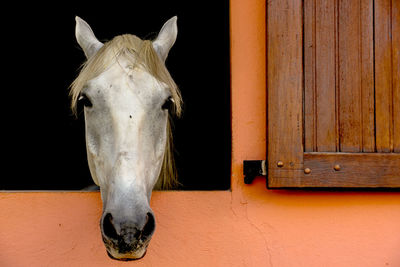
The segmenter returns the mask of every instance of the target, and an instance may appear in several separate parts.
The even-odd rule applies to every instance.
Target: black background
[[[120,34],[131,33],[143,39],[154,39],[164,23],[174,15],[178,15],[178,38],[168,57],[166,64],[182,93],[184,102],[184,111],[182,119],[175,119],[174,130],[175,155],[182,189],[228,189],[230,185],[230,159],[231,148],[230,103],[229,22],[229,11],[228,0],[222,1],[111,1],[75,3],[70,1],[64,4],[56,1],[52,4],[25,4],[19,3],[2,7],[3,82],[2,87],[2,161],[3,171],[0,180],[0,190],[79,190],[93,183],[87,165],[83,113],[76,120],[69,109],[68,87],[77,75],[79,66],[84,62],[85,58],[75,39],[75,14],[87,21],[100,41],[107,41]]]

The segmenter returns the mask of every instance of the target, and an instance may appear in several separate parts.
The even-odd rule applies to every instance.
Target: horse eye
[[[92,107],[92,104],[88,97],[87,98],[86,94],[81,94],[78,99],[79,104],[84,106],[87,107]]]
[[[169,97],[164,103],[162,106],[162,109],[167,110],[169,110],[172,106],[174,102],[173,98],[171,97]]]

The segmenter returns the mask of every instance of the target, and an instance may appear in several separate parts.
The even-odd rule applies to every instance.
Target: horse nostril
[[[116,231],[115,227],[113,223],[113,218],[111,214],[112,213],[108,213],[104,216],[103,223],[103,231],[105,236],[112,239],[117,240],[119,236]]]
[[[154,216],[150,211],[146,215],[146,221],[142,229],[138,228],[136,223],[130,222],[125,222],[120,225],[118,223],[113,217],[111,213],[106,213],[102,221],[103,238],[111,240],[114,242],[118,242],[119,246],[125,245],[127,246],[136,242],[140,240],[145,240],[152,236],[155,229],[155,220]]]
[[[153,214],[149,212],[147,214],[147,220],[145,225],[142,231],[142,236],[144,237],[148,237],[152,235],[155,229],[155,219]]]

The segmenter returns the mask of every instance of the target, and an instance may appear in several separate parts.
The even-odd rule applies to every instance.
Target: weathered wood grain
[[[375,125],[374,82],[374,58],[373,27],[374,29],[373,20],[373,1],[369,0],[361,0],[360,2],[361,36],[361,67],[361,98],[362,132],[362,152],[375,152]]]
[[[305,151],[317,151],[316,116],[316,84],[315,80],[316,70],[315,64],[316,60],[315,48],[316,44],[315,35],[315,4],[315,0],[305,0],[304,3],[304,145]]]
[[[292,171],[297,173],[295,180],[291,177],[294,175],[288,175],[289,171],[276,173],[275,170],[271,170],[274,174],[274,179],[269,184],[270,188],[295,187],[319,187],[362,188],[400,188],[400,153],[329,153],[311,152],[309,153],[304,153],[304,167]],[[308,168],[312,171],[308,174],[304,173],[304,168]],[[334,169],[335,165],[339,166],[339,170]]]
[[[339,0],[339,25],[338,29],[339,33],[339,86],[340,90],[339,97],[339,112],[340,116],[339,120],[340,130],[340,151],[345,152],[360,152],[362,144],[361,94],[361,81],[360,38],[360,6],[358,1]]]
[[[376,138],[376,146],[377,152],[389,152],[393,151],[393,143],[392,139],[393,135],[393,109],[392,102],[393,98],[392,89],[392,67],[391,16],[391,0],[376,0],[374,13],[375,17],[375,88]]]
[[[316,69],[315,81],[316,95],[316,119],[317,151],[336,151],[336,129],[335,106],[336,102],[335,79],[335,55],[336,49],[335,39],[336,35],[335,30],[335,1],[316,0],[316,12],[315,16],[316,24],[316,29],[315,34],[316,44],[315,48],[316,52],[316,61],[315,65]]]
[[[357,1],[335,0],[304,0],[304,72],[301,65],[301,0],[297,1],[268,1],[268,47],[268,78],[268,172],[267,187],[272,188],[332,187],[337,188],[400,188],[400,89],[399,20],[400,1],[392,0],[361,0]],[[301,77],[304,73],[304,92],[301,84]]]
[[[392,50],[393,84],[393,152],[400,152],[400,1],[396,0],[392,0]]]
[[[303,122],[302,117],[303,82],[302,47],[303,43],[302,24],[302,0],[286,0],[284,1],[268,1],[267,24],[267,56],[268,60],[267,67],[268,111],[268,167],[272,168],[277,165],[277,161],[283,161],[284,165],[283,169],[292,169],[299,164],[302,164],[303,150]]]
[[[304,7],[304,107],[304,137],[305,151],[324,152],[346,151],[355,152],[375,152],[374,75],[373,32],[373,4],[372,0],[348,1],[304,0]]]

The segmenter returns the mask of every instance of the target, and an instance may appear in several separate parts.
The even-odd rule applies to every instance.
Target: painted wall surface
[[[99,220],[101,212],[100,193],[60,192],[0,193],[0,266],[201,266],[384,266],[400,266],[400,193],[391,192],[319,192],[266,190],[264,178],[258,178],[250,185],[243,185],[242,161],[246,159],[265,159],[266,149],[265,1],[259,0],[231,0],[232,102],[232,191],[192,192],[154,192],[151,204],[156,214],[157,228],[147,254],[142,260],[131,262],[119,262],[109,259],[102,243],[99,228]]]

